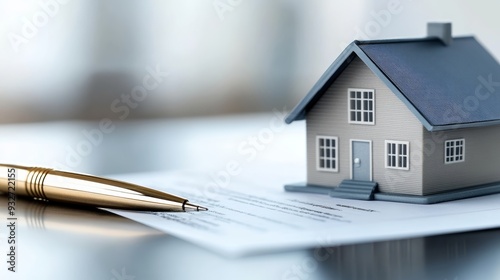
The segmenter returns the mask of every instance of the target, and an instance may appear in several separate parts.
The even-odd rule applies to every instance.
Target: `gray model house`
[[[286,185],[288,191],[327,192],[336,197],[398,201],[418,203],[430,203],[500,192],[500,65],[474,37],[451,37],[451,24],[432,24],[428,25],[428,37],[419,39],[355,41],[349,45],[326,71],[303,100],[297,105],[286,119],[287,123],[305,119],[307,135],[307,180],[306,184]]]

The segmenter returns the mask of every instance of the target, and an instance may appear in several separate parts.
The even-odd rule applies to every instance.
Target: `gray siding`
[[[500,126],[491,126],[478,128],[461,129],[437,132],[424,131],[424,141],[425,145],[424,154],[424,194],[429,194],[453,189],[498,181],[500,181],[500,168],[498,164],[500,157]],[[456,163],[448,164],[444,164],[444,140],[465,138],[465,161]]]
[[[323,96],[307,114],[307,180],[309,184],[328,186],[337,186],[343,179],[350,179],[350,139],[372,140],[372,160],[373,180],[378,182],[380,191],[420,195],[422,194],[422,151],[423,127],[418,120],[408,109],[374,74],[360,59],[356,58],[344,71]],[[358,88],[375,89],[375,125],[348,124],[348,98],[347,94],[348,88]],[[339,140],[338,154],[339,172],[316,171],[316,135],[337,136]],[[410,141],[410,170],[397,170],[385,168],[385,140]]]

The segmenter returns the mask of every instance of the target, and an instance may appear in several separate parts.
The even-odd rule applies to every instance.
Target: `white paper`
[[[121,178],[169,192],[188,198],[190,202],[208,207],[210,211],[182,213],[162,212],[155,213],[114,210],[110,211],[226,255],[235,256],[278,250],[285,250],[299,248],[317,248],[335,245],[423,236],[496,227],[500,225],[500,195],[492,195],[437,204],[431,205],[419,205],[389,202],[347,200],[317,194],[287,193],[281,188],[269,188],[243,182],[231,182],[230,186],[224,188],[216,187],[211,178],[195,173],[182,172],[166,174],[152,173],[126,176]]]

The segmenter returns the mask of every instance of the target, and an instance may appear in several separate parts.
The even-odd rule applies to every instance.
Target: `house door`
[[[372,181],[372,174],[371,145],[371,141],[367,140],[351,140],[351,176],[352,180],[368,181]]]

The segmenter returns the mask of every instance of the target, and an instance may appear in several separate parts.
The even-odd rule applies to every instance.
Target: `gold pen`
[[[121,181],[84,174],[61,171],[48,168],[27,167],[16,165],[0,164],[0,191],[8,194],[10,199],[16,196],[29,196],[35,198],[52,201],[98,207],[147,211],[207,211],[207,208],[190,203],[187,199],[164,192],[141,186]]]

